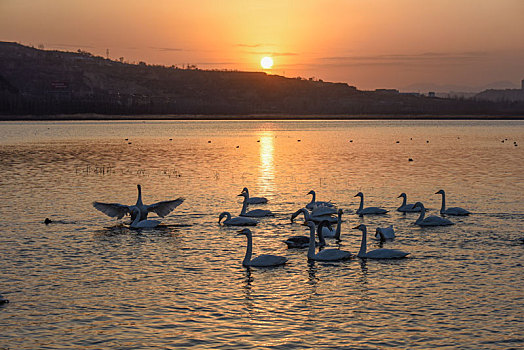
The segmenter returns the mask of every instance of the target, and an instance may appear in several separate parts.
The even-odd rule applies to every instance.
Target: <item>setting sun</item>
[[[272,58],[267,56],[262,58],[260,63],[263,69],[271,69],[274,63]]]

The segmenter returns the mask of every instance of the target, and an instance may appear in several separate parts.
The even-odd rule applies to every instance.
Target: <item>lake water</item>
[[[524,121],[136,121],[104,122],[4,122],[0,123],[1,256],[0,293],[11,301],[0,308],[0,349],[174,349],[188,348],[267,349],[431,349],[524,349],[524,231]],[[366,261],[356,258],[341,263],[308,263],[305,250],[288,250],[282,240],[289,236],[309,233],[300,221],[290,224],[290,214],[310,201],[312,188],[317,194],[317,200],[330,200],[345,210],[340,246],[328,239],[328,245],[358,253],[361,236],[353,227],[364,222],[372,233],[377,226],[394,225],[397,238],[383,246],[411,252],[408,259],[393,261]],[[254,196],[266,196],[270,203],[256,207],[275,211],[275,217],[261,219],[253,230],[254,254],[271,253],[288,257],[286,266],[270,269],[242,268],[246,239],[233,228],[218,226],[218,214],[224,210],[238,216],[242,205],[238,195],[245,185]],[[137,183],[142,185],[145,204],[184,196],[187,200],[163,220],[163,226],[153,230],[131,231],[124,220],[112,219],[92,208],[93,201],[135,204]],[[419,214],[401,214],[395,210],[400,204],[399,194],[406,191],[409,202],[422,201],[437,216],[440,203],[439,189],[446,190],[448,206],[460,206],[474,213],[468,217],[450,217],[456,224],[448,227],[420,228],[413,224]],[[356,214],[359,190],[365,194],[365,206],[381,206],[391,211],[387,215],[359,218]],[[379,247],[378,241],[370,240],[367,249]],[[56,222],[44,226],[46,216]]]

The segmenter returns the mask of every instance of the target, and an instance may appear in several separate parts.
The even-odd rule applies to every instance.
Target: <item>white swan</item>
[[[354,197],[360,197],[360,203],[359,208],[356,212],[359,216],[377,214],[384,214],[388,212],[387,210],[381,208],[375,207],[370,207],[364,208],[364,196],[362,192],[358,192]]]
[[[307,236],[300,235],[296,236],[291,236],[287,238],[287,239],[283,241],[287,245],[288,249],[298,248],[300,249],[305,248],[309,246],[309,239],[311,239]]]
[[[383,228],[377,227],[376,230],[375,237],[381,241],[383,242],[387,240],[390,240],[395,238],[395,234],[394,230],[393,225],[389,225],[391,226]]]
[[[415,202],[415,207],[420,207],[421,209],[420,215],[419,217],[415,222],[416,225],[423,226],[438,226],[453,225],[454,223],[447,219],[437,216],[430,216],[426,218],[425,219],[425,214],[426,210],[424,206],[421,202],[417,202],[416,204]]]
[[[230,213],[228,212],[222,212],[219,217],[219,221],[218,219],[219,225],[224,217],[228,217],[224,220],[223,224],[227,226],[256,226],[257,224],[258,223],[254,220],[246,217],[236,217],[232,218]]]
[[[324,249],[315,254],[315,223],[312,221],[307,221],[307,225],[309,226],[310,230],[310,234],[308,254],[307,255],[308,259],[318,261],[337,261],[349,259],[352,257],[352,254],[348,251],[336,249]],[[321,230],[319,230],[319,240],[322,241],[323,239]],[[320,223],[323,224],[324,222]]]
[[[291,223],[293,223],[295,218],[300,214],[302,213],[304,215],[304,219],[306,222],[309,221],[313,221],[317,223],[318,223],[324,220],[328,220],[331,223],[336,223],[337,219],[333,217],[329,216],[311,216],[307,209],[303,208],[301,208],[291,215]]]
[[[252,255],[252,231],[246,228],[238,232],[239,235],[245,235],[247,238],[247,244],[246,253],[244,259],[242,263],[243,266],[262,267],[268,267],[282,265],[286,263],[288,259],[284,257],[273,255],[268,255],[266,254],[260,255],[253,259],[251,259]]]
[[[247,187],[244,187],[242,191],[246,193],[246,200],[248,204],[264,204],[268,202],[267,198],[263,197],[251,197],[249,196],[249,192]]]
[[[181,197],[174,200],[163,201],[149,205],[145,205],[142,203],[141,186],[137,184],[138,192],[138,197],[135,205],[124,205],[116,203],[109,203],[93,202],[93,207],[111,217],[115,217],[119,220],[127,214],[131,214],[131,220],[134,221],[136,213],[140,213],[140,220],[146,220],[149,212],[155,212],[159,217],[163,217],[167,215],[178,206],[183,203],[184,199]],[[132,208],[137,208],[139,211],[134,214]]]
[[[362,224],[354,228],[362,231],[362,235],[361,246],[359,252],[357,256],[361,258],[372,259],[395,259],[402,258],[406,257],[409,253],[399,250],[395,249],[391,249],[381,248],[377,249],[367,252],[367,230],[366,225]]]
[[[418,208],[414,208],[414,204],[407,204],[407,196],[405,193],[401,193],[397,198],[403,198],[403,201],[400,207],[397,208],[397,211],[402,212],[420,212],[421,209],[417,207]]]
[[[324,237],[331,238],[335,238],[336,240],[340,240],[341,231],[341,227],[343,210],[339,209],[337,213],[337,224],[336,229],[331,228],[327,225],[324,225],[322,229],[322,233]],[[320,223],[319,226],[320,228]]]
[[[135,216],[135,218],[131,224],[130,223],[130,227],[135,229],[144,228],[154,228],[158,226],[161,222],[157,220],[149,220],[151,219],[140,220],[140,212],[138,208],[134,207],[133,206],[131,214]]]
[[[307,193],[308,195],[311,194],[312,196],[311,202],[306,205],[306,208],[311,210],[318,206],[323,206],[332,207],[335,205],[334,204],[330,202],[320,201],[316,201],[316,194],[314,190],[312,190]]]
[[[305,248],[309,246],[310,237],[301,235],[302,236],[292,236],[288,238],[283,242],[287,244],[288,249],[295,248]],[[328,221],[324,220],[319,223],[317,229],[317,233],[319,237],[319,243],[315,242],[315,245],[319,245],[322,247],[326,245],[324,237],[326,237],[318,232],[324,232],[325,228],[329,232],[333,231]]]
[[[243,192],[237,196],[242,196],[244,197],[243,204],[241,212],[238,216],[253,217],[259,217],[274,216],[274,214],[269,210],[258,209],[252,210],[248,212],[247,211],[248,204],[246,200],[247,199],[247,195],[245,192]]]
[[[459,216],[465,216],[470,214],[471,213],[467,210],[459,207],[455,207],[447,208],[446,210],[445,196],[445,192],[444,190],[440,190],[435,193],[436,194],[441,194],[442,196],[442,203],[440,211],[441,214]]]

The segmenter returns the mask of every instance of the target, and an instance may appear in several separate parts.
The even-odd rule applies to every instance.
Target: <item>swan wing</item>
[[[312,216],[320,216],[336,214],[337,213],[337,209],[333,207],[323,206],[318,206],[314,208],[311,213]]]
[[[164,201],[152,204],[148,206],[147,207],[148,212],[155,212],[158,216],[163,217],[167,215],[177,207],[184,202],[184,198],[181,197],[174,200]]]
[[[93,202],[93,206],[94,208],[111,217],[117,217],[115,218],[120,219],[123,217],[127,214],[130,214],[130,208],[129,206],[116,203],[106,203],[96,202],[97,201]]]
[[[265,254],[258,256],[250,261],[249,266],[260,267],[265,267],[282,265],[286,263],[288,259],[284,257],[272,255],[268,255]]]
[[[319,252],[315,255],[314,260],[323,261],[332,261],[343,260],[351,258],[351,253],[343,250],[335,249],[326,249]]]
[[[397,259],[406,257],[409,253],[400,250],[394,249],[388,249],[380,248],[366,253],[365,258],[374,259]]]
[[[458,207],[452,207],[447,209],[446,209],[444,213],[450,215],[464,216],[470,214],[470,212],[465,209]]]
[[[268,202],[268,200],[264,197],[251,197],[246,200],[248,204],[264,204]]]
[[[231,226],[256,226],[257,224],[257,222],[251,219],[242,217],[236,217],[229,220],[224,221],[224,224]]]

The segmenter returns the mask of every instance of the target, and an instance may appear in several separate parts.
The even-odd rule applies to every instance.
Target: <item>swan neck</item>
[[[310,203],[315,203],[316,201],[316,194],[313,190],[312,193],[312,198]]]
[[[342,223],[341,215],[339,215],[337,219],[337,225],[335,234],[334,238],[337,240],[340,240],[341,230],[341,221]]]
[[[140,211],[138,210],[133,210],[133,213],[136,213],[136,215],[133,221],[130,226],[132,227],[136,227],[140,221],[141,217]]]
[[[306,221],[310,221],[311,219],[311,217],[309,213],[306,209],[302,208],[301,211],[304,215],[305,222]]]
[[[364,197],[362,196],[359,197],[361,198],[360,201],[359,209],[357,210],[361,211],[363,209],[364,205]]]
[[[445,193],[441,193],[442,197],[441,211],[441,213],[445,211],[446,206],[445,199]]]
[[[327,245],[326,244],[323,233],[322,231],[325,226],[324,222],[320,222],[318,226],[317,233],[317,234],[319,238],[319,246],[323,247],[323,246]]]
[[[309,259],[312,259],[314,257],[315,253],[315,227],[313,226],[311,227],[310,228],[310,236],[309,243],[308,254],[307,255]]]
[[[360,257],[362,257],[366,255],[367,247],[367,228],[363,228],[362,231],[362,235],[361,246],[358,255]]]
[[[425,210],[426,212],[425,208],[421,208],[420,214],[418,219],[417,219],[415,223],[417,224],[423,221],[425,216]]]
[[[247,211],[247,207],[248,203],[247,204],[247,199],[248,198],[244,197],[242,209],[240,215],[241,216],[245,215],[246,211]]]
[[[252,236],[253,235],[249,234],[245,237],[247,237],[247,242],[246,253],[244,259],[242,263],[245,266],[249,266],[250,261],[252,256]]]
[[[142,201],[142,197],[141,188],[139,185],[138,190],[138,196],[136,206],[141,206],[143,205]],[[140,217],[140,212],[139,215]]]
[[[402,206],[406,206],[407,202],[407,197],[406,196],[402,196],[403,199],[401,207]]]

